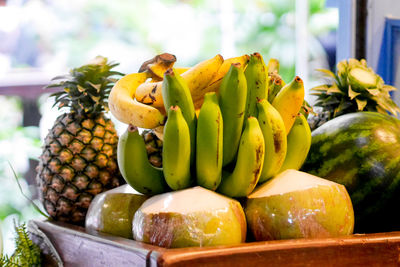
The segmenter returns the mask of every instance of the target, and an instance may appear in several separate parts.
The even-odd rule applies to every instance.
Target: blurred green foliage
[[[173,0],[121,1],[93,0],[77,1],[72,4],[69,0],[47,1],[29,0],[20,7],[27,14],[32,14],[21,20],[19,28],[28,27],[30,33],[20,37],[20,41],[28,38],[30,46],[37,46],[31,51],[37,55],[31,62],[13,61],[14,66],[25,66],[29,64],[40,67],[65,69],[80,65],[99,54],[121,63],[122,72],[135,72],[142,62],[162,52],[167,52],[177,55],[178,65],[189,66],[222,52],[221,42],[223,34],[221,13],[227,10],[233,13],[233,25],[234,33],[233,40],[236,54],[259,52],[266,58],[275,57],[281,61],[282,73],[285,80],[294,77],[295,41],[295,0],[257,0],[253,1],[223,0],[218,1],[206,0]],[[310,31],[315,34],[322,34],[335,28],[337,22],[329,16],[316,22],[313,18],[332,12],[325,8],[325,0],[309,0]],[[315,51],[315,42],[310,41],[310,51]]]

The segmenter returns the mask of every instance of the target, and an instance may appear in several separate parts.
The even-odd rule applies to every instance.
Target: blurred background
[[[318,79],[315,68],[333,68],[336,60],[336,33],[339,18],[337,8],[328,8],[325,0],[251,0],[247,1],[231,0],[164,0],[132,1],[82,0],[78,1],[64,0],[0,0],[0,225],[3,235],[5,254],[13,251],[13,220],[24,222],[41,216],[21,194],[10,166],[15,169],[23,191],[41,207],[37,197],[35,181],[35,170],[37,159],[40,154],[42,141],[59,113],[51,108],[53,103],[48,91],[42,89],[54,76],[67,73],[69,69],[86,63],[97,55],[101,55],[121,64],[115,69],[124,73],[136,72],[143,61],[163,52],[173,53],[177,58],[176,66],[190,66],[219,54],[226,58],[260,51],[266,62],[270,58],[276,58],[280,61],[282,78],[287,82],[299,75],[304,79],[306,89],[313,87]],[[117,123],[117,130],[126,127]]]

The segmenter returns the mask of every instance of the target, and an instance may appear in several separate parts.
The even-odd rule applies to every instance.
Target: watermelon
[[[400,205],[400,121],[391,116],[374,112],[358,112],[340,116],[329,121],[312,132],[312,145],[307,159],[302,168],[303,171],[343,184],[349,192],[353,204],[355,215],[355,233],[382,232],[400,230],[400,218],[398,214]]]

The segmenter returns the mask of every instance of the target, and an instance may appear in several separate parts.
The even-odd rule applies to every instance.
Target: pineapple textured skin
[[[104,191],[118,186],[124,183],[123,179],[119,172],[117,164],[117,150],[118,137],[112,121],[101,113],[95,116],[84,116],[73,113],[65,113],[57,118],[54,125],[45,139],[43,150],[37,170],[37,181],[40,192],[41,201],[49,215],[56,220],[78,224],[83,223],[90,203],[94,196]]]

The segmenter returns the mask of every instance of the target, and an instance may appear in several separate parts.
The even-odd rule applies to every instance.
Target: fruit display
[[[354,216],[352,204],[349,196],[344,186],[306,173],[294,170],[286,170],[273,178],[256,189],[252,194],[247,197],[245,212],[249,229],[257,241],[269,240],[303,238],[324,237],[332,237],[352,234],[354,225]]]
[[[172,248],[200,246],[232,245],[244,242],[246,237],[246,222],[244,213],[242,207],[239,202],[204,188],[200,187],[194,187],[188,189],[161,194],[150,198],[144,202],[134,215],[133,224],[133,235],[135,240],[163,247]]]
[[[145,196],[137,192],[128,185],[127,184],[98,194],[92,201],[87,212],[85,223],[85,228],[89,231],[96,231],[131,239],[133,238],[132,233],[132,223],[134,214],[142,204],[148,197]]]
[[[396,212],[400,194],[400,187],[399,183],[400,171],[400,121],[392,116],[375,112],[357,112],[340,116],[327,122],[312,132],[312,142],[310,152],[302,170],[336,182],[345,185],[353,202],[355,214],[355,231],[360,233],[367,232],[377,232],[399,230],[400,222]]]
[[[53,219],[83,225],[89,205],[94,196],[104,191],[118,186],[124,183],[119,171],[117,163],[117,149],[118,137],[112,121],[105,114],[108,109],[108,98],[115,81],[114,77],[122,74],[112,70],[117,64],[109,63],[106,58],[97,57],[93,62],[70,71],[69,75],[61,76],[55,78],[58,82],[48,87],[61,87],[65,90],[52,94],[55,98],[55,104],[62,108],[66,108],[65,112],[57,118],[45,139],[43,149],[37,171],[37,180],[40,198],[47,212]]]
[[[313,130],[327,121],[344,114],[362,111],[371,111],[385,114],[389,113],[396,116],[400,109],[391,99],[390,92],[396,90],[395,87],[385,84],[382,78],[374,72],[374,70],[368,66],[365,60],[357,60],[352,58],[341,61],[337,64],[337,70],[335,74],[329,70],[323,69],[319,70],[329,82],[310,89],[317,98],[313,106],[320,109],[316,116],[312,116],[310,120],[311,127]]]
[[[198,185],[218,192],[230,197],[245,197],[251,193],[255,187],[278,174],[287,157],[289,163],[286,168],[299,169],[307,156],[311,135],[308,124],[305,120],[295,123],[304,101],[304,84],[298,76],[286,85],[279,75],[279,62],[273,58],[266,65],[260,53],[254,53],[224,60],[220,54],[201,62],[190,68],[175,68],[176,57],[166,54],[159,55],[143,64],[141,68],[142,72],[129,74],[123,77],[114,85],[109,98],[110,111],[116,118],[129,125],[127,131],[121,136],[118,148],[118,160],[122,175],[133,188],[146,195],[153,195],[173,190],[180,190]],[[161,160],[162,166],[155,166],[149,163],[145,151],[160,151],[160,146],[156,147],[146,146],[139,137],[138,128],[153,132],[162,142]],[[301,144],[301,148],[288,153],[288,138]],[[159,70],[165,70],[162,78]],[[293,124],[297,125],[291,132]]]
[[[73,138],[54,155],[55,144],[65,144],[65,134],[54,141],[55,130],[59,133],[72,130],[69,124],[80,125],[79,117],[73,117],[66,128],[55,127],[41,160],[51,155],[50,163],[42,163],[38,178],[41,182],[49,180],[44,169],[58,167],[54,162],[67,163],[54,170],[50,182],[42,186],[47,202],[53,201],[55,195],[61,199],[75,197],[71,204],[90,206],[88,212],[80,213],[80,220],[86,216],[85,226],[87,231],[101,232],[167,248],[195,247],[240,244],[246,241],[247,232],[251,232],[256,240],[322,237],[331,237],[352,234],[354,225],[354,214],[350,198],[344,186],[300,171],[311,147],[311,131],[307,120],[304,84],[298,75],[286,84],[279,75],[279,63],[275,58],[265,62],[261,54],[257,53],[224,59],[220,54],[190,67],[176,67],[177,58],[165,52],[141,64],[139,72],[125,75],[117,81],[109,79],[117,72],[97,73],[97,78],[107,79],[106,92],[99,97],[91,94],[93,88],[101,91],[94,81],[83,75],[78,75],[83,83],[67,89],[74,97],[75,89],[109,107],[111,114],[128,127],[118,138],[114,133],[112,154],[106,154],[108,160],[114,159],[113,164],[105,161],[103,149],[111,145],[108,138],[100,143],[100,129],[94,122],[89,129],[87,121],[82,127],[85,139],[77,139],[98,147],[83,147],[78,151]],[[82,99],[59,94],[57,98],[63,104],[71,107],[74,115],[85,116],[94,109],[103,116],[103,109],[90,102],[76,102]],[[109,167],[114,167],[115,173],[104,176],[104,162]],[[66,215],[52,216],[57,220],[65,220],[62,216],[77,217],[71,212]],[[78,169],[77,158],[85,158],[83,169]],[[59,187],[58,176],[65,175],[63,187]],[[65,206],[53,207],[56,212],[66,211]],[[121,175],[127,184],[119,187]],[[112,186],[106,186],[107,178],[112,178]],[[83,202],[81,198],[90,194],[90,200]],[[56,172],[68,168],[76,177],[66,171]],[[84,174],[91,180],[81,180]],[[98,154],[87,153],[90,148]],[[91,171],[99,172],[99,179]],[[52,190],[57,190],[57,194],[51,194]]]

